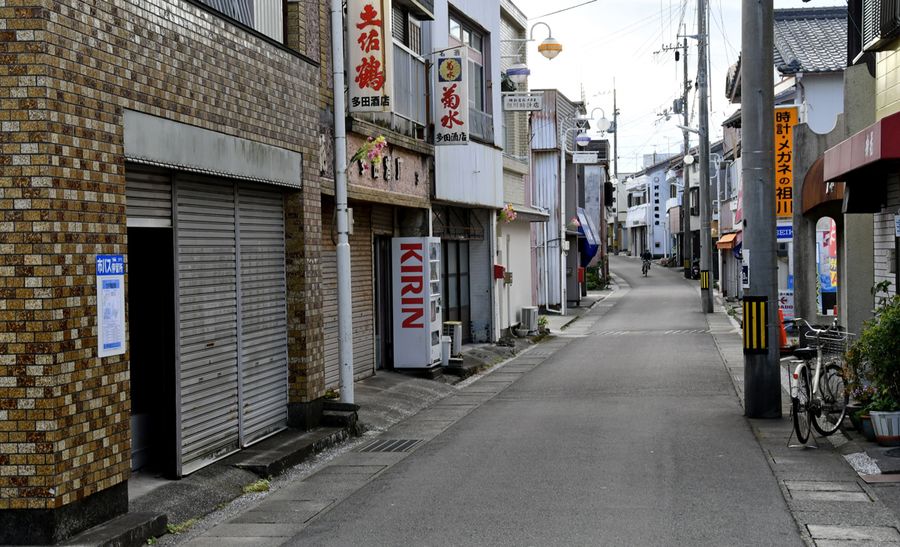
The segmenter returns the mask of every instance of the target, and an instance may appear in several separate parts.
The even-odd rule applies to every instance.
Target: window
[[[484,43],[484,34],[469,23],[462,22],[458,19],[451,16],[449,26],[451,40],[450,46],[463,45],[467,46],[469,70],[469,99],[470,107],[482,112],[488,112],[490,101],[486,101],[486,89]]]
[[[488,62],[489,56],[485,49],[487,43],[487,36],[483,30],[455,15],[451,14],[449,22],[450,47],[466,46],[468,58],[469,94],[469,112],[470,136],[484,142],[494,143],[494,133],[492,113],[492,102],[486,91],[492,86],[489,80],[490,68]]]
[[[203,4],[242,24],[279,42],[284,42],[284,6],[285,0],[198,0]]]
[[[695,187],[690,189],[689,195],[690,197],[690,213],[693,217],[699,215],[699,188]]]

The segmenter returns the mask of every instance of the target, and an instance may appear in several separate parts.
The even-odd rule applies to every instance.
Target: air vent
[[[357,452],[409,452],[423,441],[422,440],[410,439],[380,439],[371,442],[358,449]]]

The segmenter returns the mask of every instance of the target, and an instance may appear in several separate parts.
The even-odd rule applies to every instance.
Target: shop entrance
[[[375,311],[375,361],[376,369],[390,369],[393,365],[393,337],[392,310],[393,302],[392,298],[391,253],[391,236],[374,236],[374,259]]]
[[[172,228],[128,228],[128,303],[131,391],[132,469],[146,468],[168,476],[175,475],[175,391],[172,387],[175,381],[174,320],[174,306]]]
[[[469,241],[448,241],[444,240],[442,244],[442,285],[446,299],[443,305],[442,318],[444,322],[451,321],[458,321],[462,323],[462,343],[471,342],[470,280]]]

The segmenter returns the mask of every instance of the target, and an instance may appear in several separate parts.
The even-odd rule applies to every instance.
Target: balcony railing
[[[421,126],[425,126],[427,122],[426,113],[426,73],[425,60],[401,45],[395,42],[393,54],[394,74],[394,87],[393,91],[394,113],[407,119]]]
[[[493,117],[489,114],[472,107],[470,102],[469,116],[470,134],[474,137],[487,142],[493,144],[494,140],[493,121]]]

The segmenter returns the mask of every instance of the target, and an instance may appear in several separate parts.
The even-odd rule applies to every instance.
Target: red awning
[[[856,174],[861,173],[882,162],[900,160],[900,112],[882,119],[838,144],[825,152],[824,178],[825,182],[838,181],[847,182]]]

